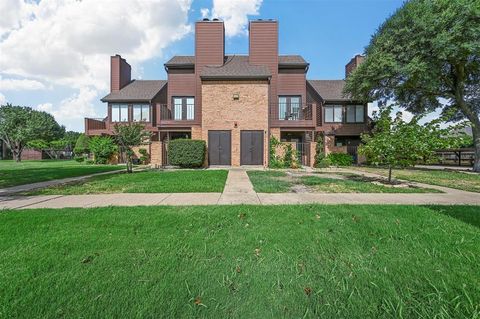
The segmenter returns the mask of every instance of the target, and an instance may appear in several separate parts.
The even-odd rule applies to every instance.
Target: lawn
[[[467,191],[476,192],[480,192],[480,174],[464,173],[463,172],[439,170],[413,169],[395,169],[391,172],[394,178],[434,185],[443,186]],[[383,168],[369,167],[359,167],[354,169],[375,173],[385,176],[388,176],[388,170]]]
[[[480,276],[478,270],[480,259],[480,236],[478,207],[350,206],[295,206],[142,207],[7,211],[0,214],[0,318],[55,318],[59,317],[106,318],[122,317],[177,318],[197,317],[218,318],[334,318],[450,318],[472,318],[480,316]]]
[[[265,193],[278,193],[294,191],[295,187],[297,192],[300,185],[302,191],[326,193],[426,193],[439,192],[438,190],[425,188],[413,187],[395,187],[384,185],[378,185],[373,183],[367,178],[353,174],[338,174],[338,176],[330,176],[334,174],[317,174],[317,176],[306,175],[304,176],[291,176],[282,171],[249,171],[248,174],[256,192]]]
[[[126,173],[111,175],[93,177],[88,179],[70,184],[49,187],[31,192],[29,195],[50,195],[59,194],[63,195],[84,194],[121,193],[159,193],[222,192],[224,187],[228,172],[225,170],[183,170],[171,171],[149,170],[148,171],[136,172],[130,174]]]
[[[81,176],[97,173],[122,169],[124,169],[124,166],[114,165],[88,165],[84,163],[79,163],[75,161],[59,160],[25,161],[19,163],[9,160],[0,160],[0,188],[26,184],[57,179]]]

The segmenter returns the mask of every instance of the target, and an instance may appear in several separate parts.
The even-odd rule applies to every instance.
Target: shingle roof
[[[102,97],[101,101],[106,102],[113,102],[136,101],[149,101],[153,99],[166,84],[168,82],[165,80],[135,80],[130,83],[117,92],[112,92],[103,98]]]
[[[322,98],[323,100],[342,101],[347,101],[352,100],[348,97],[344,97],[342,92],[345,84],[345,80],[306,80],[313,88]]]
[[[167,67],[172,66],[193,66],[195,62],[195,57],[193,56],[173,56],[170,60],[165,63],[165,64]]]
[[[261,66],[253,65],[248,62],[248,56],[238,56],[235,55],[231,56],[227,56],[226,60],[222,66],[205,66],[202,71],[200,75],[202,79],[215,79],[230,78],[228,79],[237,78],[267,78],[271,76],[271,72],[269,70],[267,66]]]
[[[174,66],[175,67],[190,67],[194,66],[195,62],[195,56],[175,56],[165,63],[165,66],[170,67]],[[279,65],[286,66],[296,66],[294,65],[303,66],[307,66],[308,64],[301,55],[279,55],[278,60]],[[227,58],[233,56],[239,56],[237,55],[226,55]],[[248,55],[242,56],[243,57],[248,60]]]
[[[308,65],[308,64],[301,55],[281,55],[278,57],[278,61],[279,65],[304,65],[304,66]]]

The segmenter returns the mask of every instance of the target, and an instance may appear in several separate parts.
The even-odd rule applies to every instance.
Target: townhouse
[[[175,56],[165,63],[168,80],[131,80],[131,66],[119,55],[111,56],[111,92],[101,100],[107,104],[107,116],[102,119],[85,118],[85,130],[87,135],[111,135],[115,124],[133,121],[143,123],[147,129],[153,133],[149,149],[152,164],[163,165],[168,164],[167,143],[176,137],[206,140],[208,165],[259,165],[268,166],[270,138],[275,137],[280,141],[292,143],[298,152],[301,165],[312,165],[316,140],[322,137],[326,152],[340,152],[349,153],[356,157],[356,148],[360,141],[360,133],[367,131],[367,106],[342,95],[345,80],[306,80],[309,64],[301,55],[278,55],[278,22],[273,20],[257,20],[249,22],[249,55],[225,55],[224,21],[203,19],[195,24],[195,56]],[[362,62],[363,57],[357,54],[345,67],[346,76]]]

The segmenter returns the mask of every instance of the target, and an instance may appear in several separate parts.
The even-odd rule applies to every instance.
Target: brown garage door
[[[231,131],[208,131],[208,151],[209,165],[231,165]]]
[[[263,131],[241,131],[241,165],[263,165],[263,151],[264,147],[263,140]]]

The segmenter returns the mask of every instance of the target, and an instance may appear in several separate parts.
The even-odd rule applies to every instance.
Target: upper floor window
[[[148,104],[136,104],[134,105],[133,106],[133,121],[140,122],[150,122],[150,105]]]
[[[173,100],[173,109],[172,111],[174,120],[193,120],[194,118],[195,106],[194,97],[174,97]]]
[[[362,105],[347,105],[346,108],[346,122],[349,123],[363,123],[364,121],[364,106]]]
[[[112,122],[128,122],[128,105],[126,104],[112,104],[111,106],[111,110]]]
[[[328,123],[342,123],[343,121],[343,106],[341,105],[325,105],[324,108],[325,117],[325,122]]]
[[[301,100],[301,96],[279,96],[278,105],[279,116],[279,120],[296,120],[300,119]]]

